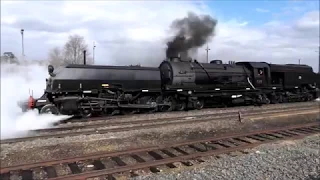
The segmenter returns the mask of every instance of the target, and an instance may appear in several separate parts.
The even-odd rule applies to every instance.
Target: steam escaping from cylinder
[[[50,114],[43,115],[39,115],[39,112],[37,110],[29,111],[23,113],[18,105],[18,102],[21,101],[27,100],[32,90],[32,93],[35,98],[38,98],[43,95],[45,86],[45,79],[48,75],[47,68],[42,66],[36,65],[27,65],[5,64],[1,64],[1,134],[0,139],[4,139],[20,137],[27,136],[33,134],[29,130],[48,128],[53,126],[53,124],[62,120],[69,118],[69,116],[57,116]]]
[[[172,40],[167,43],[166,57],[169,58],[176,57],[180,54],[181,59],[189,57],[188,53],[192,52],[196,52],[197,49],[207,43],[215,34],[215,28],[217,24],[217,20],[207,15],[202,16],[198,16],[192,12],[188,12],[188,16],[184,18],[173,21],[171,25],[171,30],[176,31],[175,35]]]

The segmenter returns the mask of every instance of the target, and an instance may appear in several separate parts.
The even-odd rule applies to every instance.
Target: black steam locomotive
[[[85,117],[110,114],[130,114],[139,112],[172,111],[176,110],[180,111],[188,109],[201,109],[205,106],[220,105],[227,106],[241,104],[254,104],[259,105],[263,104],[288,102],[311,101],[319,96],[320,75],[313,72],[312,67],[305,65],[296,65],[290,64],[286,65],[270,64],[263,62],[232,62],[224,65],[221,60],[215,60],[208,63],[199,63],[198,61],[176,56],[162,62],[159,67],[119,66],[75,65],[69,65],[61,69],[55,70],[52,65],[48,67],[49,76],[44,95],[38,99],[29,98],[28,108],[38,109],[40,113],[47,113],[73,115]]]

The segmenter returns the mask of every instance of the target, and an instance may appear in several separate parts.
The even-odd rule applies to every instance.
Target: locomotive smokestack
[[[176,35],[167,44],[168,47],[166,51],[167,58],[171,59],[173,55],[175,56],[180,53],[188,55],[190,50],[195,50],[200,47],[207,43],[207,42],[214,34],[217,21],[208,15],[200,17],[193,13],[189,12],[187,17],[173,21],[171,25],[171,30],[176,31]]]
[[[84,65],[86,65],[86,50],[83,51],[84,59]]]

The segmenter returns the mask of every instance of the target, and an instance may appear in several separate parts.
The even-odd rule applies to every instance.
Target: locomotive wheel
[[[91,117],[92,115],[92,113],[88,110],[84,110],[82,113],[82,117],[87,118]]]
[[[263,97],[260,95],[258,95],[255,99],[255,105],[260,106],[263,104]]]
[[[270,99],[272,104],[278,104],[279,102],[278,96],[275,94],[270,95],[270,96],[269,100]]]
[[[169,96],[167,97],[162,101],[162,102],[167,105],[164,105],[159,107],[159,110],[163,112],[169,112],[174,110],[175,108],[175,106],[176,102],[174,98],[170,96]],[[159,98],[157,98],[157,101],[159,101]]]
[[[264,102],[265,100],[265,104],[270,104],[271,102],[269,98],[265,97]]]
[[[204,101],[202,100],[198,100],[194,103],[194,107],[199,110],[203,108],[204,106]]]
[[[262,98],[263,98],[263,102],[266,104],[270,104],[271,101],[270,100],[267,96],[268,95],[263,95]]]
[[[58,109],[55,105],[51,104],[46,104],[48,105],[43,106],[40,111],[40,114],[52,114],[56,115],[60,114]]]
[[[283,96],[280,94],[278,97],[278,101],[279,103],[283,103]]]
[[[155,97],[150,97],[147,102],[146,104],[154,106],[154,108],[153,108],[147,112],[152,113],[153,113],[157,111],[157,102]]]
[[[289,101],[289,97],[284,96],[280,96],[282,97],[282,103],[288,103]]]
[[[175,109],[178,111],[183,111],[186,107],[186,103],[182,101],[179,101],[177,104]]]
[[[307,101],[312,101],[313,100],[313,96],[310,94],[308,94],[306,102]]]

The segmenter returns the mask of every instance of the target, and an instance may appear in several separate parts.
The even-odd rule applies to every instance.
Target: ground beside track
[[[220,137],[221,133],[250,131],[269,127],[279,127],[287,125],[298,124],[302,122],[312,122],[320,118],[320,110],[312,113],[299,114],[288,114],[276,117],[264,117],[264,119],[243,119],[242,123],[235,119],[225,119],[217,121],[204,123],[197,123],[186,125],[169,126],[161,128],[140,130],[96,135],[68,137],[58,139],[54,138],[43,140],[36,140],[28,142],[23,142],[11,144],[1,144],[1,165],[4,166],[17,165],[23,163],[27,163],[54,159],[86,154],[91,153],[105,151],[110,151],[124,149],[131,147],[149,146],[151,145],[167,143],[171,143],[175,141],[182,141],[188,139],[195,139],[216,135]]]
[[[100,123],[117,122],[121,122],[130,120],[131,121],[137,121],[142,119],[145,120],[150,120],[162,118],[170,118],[186,116],[194,116],[199,115],[216,113],[237,112],[256,110],[266,110],[278,108],[279,109],[285,108],[302,107],[319,107],[320,110],[320,101],[318,102],[306,102],[292,103],[276,104],[272,104],[260,106],[241,106],[237,107],[219,108],[208,108],[200,110],[180,111],[176,111],[164,113],[165,112],[159,112],[151,114],[139,114],[119,116],[108,117],[108,118],[112,118],[106,120],[102,118],[103,119],[97,118],[99,119],[93,118],[88,120],[82,120],[85,122],[79,121],[73,121],[63,124],[58,125],[62,127],[68,127],[78,125],[91,125]]]
[[[206,158],[204,163],[190,167],[186,167],[176,168],[174,171],[162,172],[158,174],[152,174],[144,175],[131,179],[138,180],[190,180],[188,179],[197,180],[227,179],[230,180],[274,180],[279,179],[283,180],[285,179],[296,180],[300,179],[311,180],[320,180],[320,134],[316,135],[313,135],[300,140],[280,141],[275,143],[265,144],[250,150],[248,154],[241,155],[233,157],[227,155],[223,155],[219,158],[215,157],[210,157]]]

